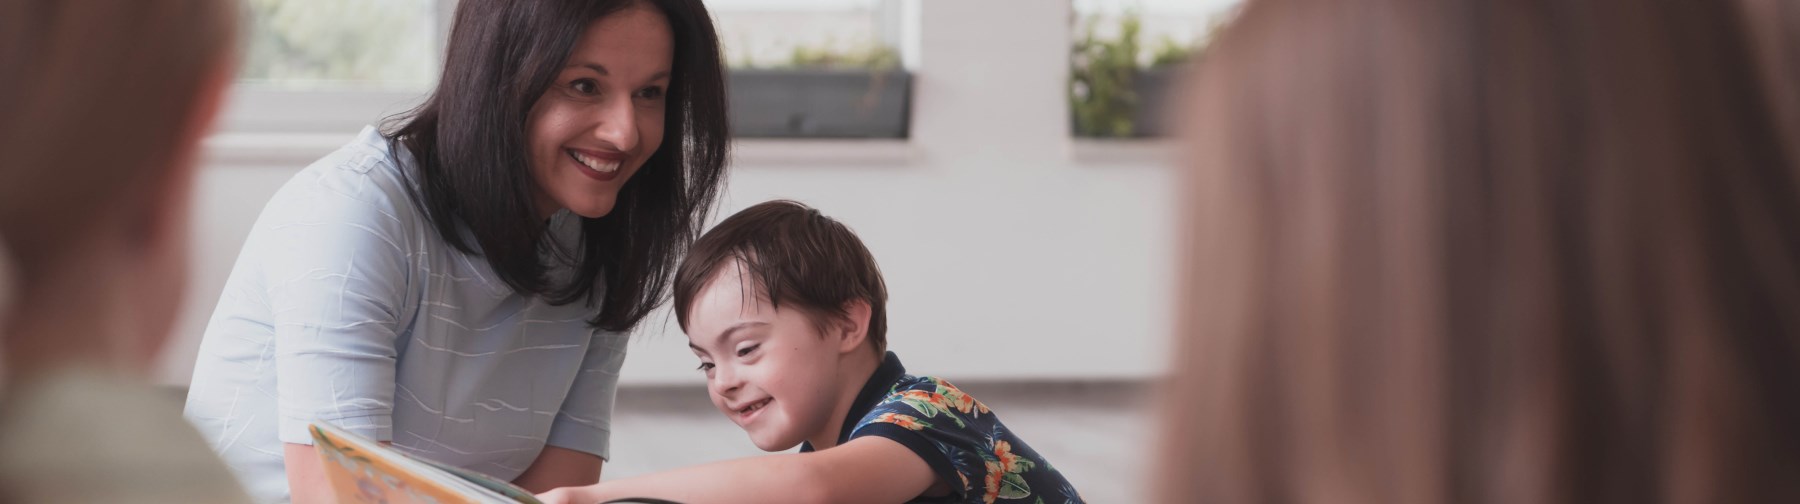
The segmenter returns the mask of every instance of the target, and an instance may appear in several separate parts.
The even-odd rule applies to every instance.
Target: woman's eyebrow
[[[595,63],[579,63],[569,65],[564,68],[587,68],[592,70],[602,76],[610,76],[610,72],[602,65]],[[659,80],[670,76],[671,71],[667,70],[663,70],[654,74],[647,80],[652,81]]]

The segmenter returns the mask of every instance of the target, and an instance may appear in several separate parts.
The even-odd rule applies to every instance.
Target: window
[[[248,36],[245,42],[243,63],[238,76],[240,85],[284,89],[354,88],[424,91],[435,81],[439,58],[437,49],[436,0],[247,0]]]
[[[226,134],[343,136],[417,105],[435,85],[456,0],[244,0],[247,31],[239,80],[220,119],[220,131]],[[917,0],[714,0],[706,3],[714,16],[729,71],[732,128],[737,137],[906,137],[910,92],[904,37],[908,21],[916,18]]]
[[[1071,52],[1070,100],[1073,132],[1082,137],[1136,137],[1160,135],[1166,130],[1160,112],[1167,108],[1159,106],[1175,75],[1175,69],[1205,48],[1215,29],[1234,15],[1242,0],[1074,0],[1073,45]]]
[[[907,12],[917,0],[716,0],[707,3],[714,14],[730,72],[731,117],[734,134],[739,137],[907,137],[910,81],[902,51]]]
[[[456,0],[244,0],[243,58],[237,80],[219,124],[225,133],[256,133],[348,135],[362,126],[415,106],[435,83],[441,65],[443,41]]]
[[[899,56],[901,19],[901,6],[898,0],[714,0],[706,3],[714,15],[728,65],[735,69],[816,67],[888,69],[901,67]]]

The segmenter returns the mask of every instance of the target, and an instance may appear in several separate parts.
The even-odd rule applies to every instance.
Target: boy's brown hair
[[[871,306],[866,336],[877,356],[885,354],[885,304],[887,297],[884,279],[871,253],[848,227],[803,204],[787,200],[774,200],[752,206],[725,219],[695,242],[677,272],[674,287],[674,308],[680,327],[687,329],[689,311],[697,294],[719,267],[736,260],[749,278],[745,284],[759,287],[756,295],[765,296],[773,308],[788,304],[805,312],[822,330],[828,317],[846,318],[845,303],[861,299]]]

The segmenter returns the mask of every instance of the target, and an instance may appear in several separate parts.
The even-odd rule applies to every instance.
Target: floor
[[[1000,383],[958,382],[957,386],[988,405],[1012,430],[1063,472],[1089,503],[1142,502],[1147,496],[1143,484],[1148,463],[1149,433],[1154,426],[1147,385],[1141,382],[1110,382]],[[765,454],[750,443],[742,432],[712,408],[702,387],[639,387],[621,388],[613,417],[612,457],[604,469],[604,479],[615,479],[695,464]],[[171,389],[172,399],[178,401],[184,390]]]

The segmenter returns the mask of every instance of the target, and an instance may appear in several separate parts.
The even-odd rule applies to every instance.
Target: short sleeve
[[[317,420],[328,422],[353,433],[380,441],[391,441],[397,352],[396,337],[407,297],[409,264],[406,225],[396,207],[408,202],[392,190],[396,181],[368,173],[368,166],[383,159],[373,156],[323,170],[306,170],[275,196],[259,220],[245,249],[257,254],[274,327],[279,440],[289,443],[312,444],[306,425]]]
[[[546,443],[550,445],[596,455],[604,459],[609,458],[610,420],[616,397],[619,375],[627,350],[628,337],[626,333],[595,330],[582,363],[582,367],[553,422]]]
[[[898,389],[880,401],[854,428],[849,438],[876,436],[892,440],[906,447],[925,461],[960,499],[982,491],[986,487],[989,468],[985,455],[995,443],[993,414],[985,406],[946,382],[930,378],[925,378]]]

